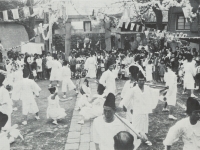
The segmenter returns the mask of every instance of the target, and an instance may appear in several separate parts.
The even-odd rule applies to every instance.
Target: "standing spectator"
[[[74,55],[72,55],[72,57],[70,61],[70,68],[72,73],[72,77],[75,77],[76,67],[76,59]]]
[[[47,60],[45,55],[43,55],[42,62],[42,76],[45,81],[47,78],[47,71],[48,67],[47,69],[47,63],[46,65]]]
[[[49,51],[47,54],[46,60],[48,61],[46,61],[47,71],[47,77],[49,80],[51,72],[51,67],[52,57]]]
[[[38,79],[42,79],[42,60],[40,55],[39,54],[36,60],[37,66],[37,75]]]
[[[161,60],[158,67],[159,75],[161,82],[164,82],[164,76],[166,69],[166,67],[163,60]]]

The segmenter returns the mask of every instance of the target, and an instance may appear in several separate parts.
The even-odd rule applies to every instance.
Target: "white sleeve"
[[[182,127],[183,125],[182,121],[177,122],[174,126],[173,126],[169,129],[168,133],[164,141],[163,140],[163,144],[166,146],[170,146],[171,145],[179,138],[183,135],[183,131]]]
[[[107,72],[104,72],[101,77],[99,81],[99,83],[103,85],[104,86],[106,86]]]
[[[100,142],[100,136],[98,132],[98,126],[99,126],[97,122],[97,117],[93,122],[93,133],[92,131],[93,135],[93,142],[97,144],[101,143]]]
[[[128,88],[128,82],[130,81],[126,81],[126,82],[122,90],[121,94],[121,98],[124,98],[126,91]]]
[[[129,107],[130,109],[131,101],[134,97],[134,89],[133,91],[134,88],[131,89],[126,92],[126,94],[123,99],[123,104],[127,109]]]

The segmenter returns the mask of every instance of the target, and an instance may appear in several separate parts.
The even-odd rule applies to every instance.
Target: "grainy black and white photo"
[[[200,150],[200,0],[0,0],[0,150]]]

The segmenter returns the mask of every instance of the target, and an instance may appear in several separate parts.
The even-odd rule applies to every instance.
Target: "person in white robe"
[[[113,93],[115,95],[117,93],[116,88],[116,84],[115,80],[118,76],[119,69],[118,71],[118,69],[114,69],[115,67],[115,61],[111,60],[108,60],[107,66],[108,68],[102,75],[99,81],[99,83],[103,85],[106,88],[104,92],[104,96],[107,96],[109,92],[110,93]]]
[[[38,120],[40,119],[39,116],[39,109],[35,99],[35,95],[36,96],[38,97],[41,90],[41,89],[34,80],[29,79],[29,75],[30,75],[29,71],[26,69],[24,69],[23,72],[23,77],[24,77],[21,82],[19,89],[18,89],[20,93],[20,100],[22,100],[22,113],[24,116],[24,121],[21,123],[24,125],[28,124],[27,123],[27,115],[30,113],[37,115],[34,117]]]
[[[39,54],[37,60],[36,58],[37,68],[37,74],[39,79],[42,79],[42,69],[43,71],[42,66],[42,60],[40,55]]]
[[[66,98],[66,92],[68,91],[75,90],[75,91],[78,95],[78,92],[76,91],[76,87],[72,81],[71,78],[71,71],[69,67],[69,65],[67,61],[66,60],[63,64],[62,71],[62,92],[64,93],[63,98]]]
[[[169,119],[177,120],[177,118],[173,116],[173,110],[176,105],[176,101],[177,87],[177,77],[175,73],[175,72],[172,71],[171,65],[168,65],[167,67],[167,71],[164,76],[164,79],[166,83],[166,87],[167,86],[169,87],[166,95],[165,96],[166,100],[165,105],[163,109],[163,111],[168,111],[169,111]],[[169,110],[167,108],[167,104],[169,108]]]
[[[184,64],[184,73],[185,71],[184,80],[184,89],[183,94],[185,94],[185,89],[191,90],[191,97],[193,97],[197,98],[194,94],[195,84],[195,80],[194,78],[196,74],[196,69],[194,63],[192,61],[192,55],[188,55],[188,59],[187,57],[188,62]]]
[[[114,142],[113,137],[118,133],[121,131],[127,131],[131,133],[134,137],[135,141],[134,139],[135,150],[138,148],[141,142],[141,140],[137,138],[136,134],[130,131],[129,128],[116,117],[115,116],[115,96],[111,93],[109,93],[104,104],[104,115],[98,117],[94,119],[93,124],[92,132],[93,134],[93,140],[97,149],[104,150],[114,150]],[[139,131],[137,130],[133,130],[135,131],[145,139],[146,139],[146,137],[145,135],[141,135]],[[124,122],[129,122],[124,119],[123,118]]]
[[[61,81],[61,75],[60,71],[62,67],[61,63],[58,61],[56,56],[54,56],[54,58],[51,62],[51,72],[50,79],[50,83],[49,87],[53,86],[52,85],[52,82],[55,81],[57,82],[57,86],[59,86],[59,81]]]
[[[10,97],[8,90],[4,87],[3,82],[5,80],[5,76],[1,74],[0,75],[0,112],[7,115],[8,116],[8,120],[5,126],[3,127],[5,131],[6,130],[9,129],[11,126],[11,116],[13,109],[12,107],[13,103]]]
[[[97,61],[95,55],[95,53],[92,53],[91,57],[90,57],[86,60],[84,68],[88,71],[86,77],[91,78],[96,78],[97,65]]]
[[[126,113],[126,119],[130,122],[132,122],[132,115],[133,111],[131,107],[127,107],[127,109],[123,106],[124,100],[124,98],[127,93],[127,91],[128,91],[135,86],[135,84],[137,80],[137,75],[139,71],[139,68],[135,66],[131,66],[129,69],[130,76],[130,80],[126,81],[126,82],[122,90],[121,95],[121,99],[122,99],[120,103],[119,107],[123,108]],[[130,104],[129,106],[131,106]]]
[[[92,107],[91,103],[90,105],[91,99],[91,90],[89,86],[89,81],[86,79],[85,79],[80,88],[80,92],[77,99],[77,103],[76,110],[81,110],[84,106],[88,107]]]
[[[65,109],[60,107],[58,94],[57,89],[56,87],[52,87],[50,88],[49,89],[49,90],[51,94],[48,98],[48,102],[47,115],[47,119],[49,118],[53,119],[53,122],[52,123],[56,125],[58,124],[57,122],[58,118],[59,120],[64,118],[67,114],[65,113]]]
[[[199,102],[195,99],[191,97],[187,100],[187,104],[191,104],[190,105],[187,105],[187,111],[186,111],[189,116],[178,121],[175,125],[170,128],[164,141],[163,142],[164,145],[166,150],[171,150],[172,146],[172,144],[176,142],[181,138],[184,144],[183,149],[181,150],[200,150],[200,111],[200,107]],[[189,106],[189,109],[188,107]]]
[[[105,87],[103,85],[99,84],[97,90],[98,94],[95,94],[92,99],[91,107],[84,106],[79,113],[82,117],[82,119],[77,123],[82,124],[84,124],[84,122],[90,119],[93,119],[97,117],[102,115],[103,113],[103,105],[105,101],[105,98],[103,97],[103,93],[105,89]]]
[[[146,66],[146,81],[151,82],[153,79],[152,75],[153,71],[153,65],[151,60],[149,60],[148,64]]]
[[[132,107],[133,111],[132,120],[132,124],[133,128],[138,130],[142,132],[143,133],[148,133],[149,119],[148,114],[153,112],[151,111],[154,109],[155,109],[158,103],[159,93],[160,91],[156,89],[151,88],[148,86],[144,85],[145,81],[145,79],[144,75],[140,72],[138,74],[138,84],[133,88],[129,90],[124,98],[124,105],[126,108],[131,107]],[[132,106],[129,106],[130,105]]]

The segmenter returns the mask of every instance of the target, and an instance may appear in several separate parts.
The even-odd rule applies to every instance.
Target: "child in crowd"
[[[92,100],[94,101],[90,104],[92,105],[85,105],[81,110],[79,114],[82,116],[82,120],[77,123],[81,124],[84,124],[84,121],[87,120],[95,118],[102,115],[103,113],[103,105],[105,101],[105,98],[103,97],[103,93],[105,89],[105,87],[101,84],[99,84],[97,90],[98,94],[94,95]]]
[[[74,84],[71,79],[71,71],[69,67],[69,64],[66,60],[64,63],[63,61],[62,74],[62,91],[64,94],[63,98],[66,98],[66,92],[68,91],[75,90],[77,94],[78,92],[76,90],[76,86]]]
[[[152,75],[153,73],[153,65],[151,59],[150,61],[149,59],[148,64],[146,67],[146,80],[147,82],[151,82],[153,79]]]
[[[48,102],[47,115],[47,119],[49,118],[53,119],[53,122],[52,123],[56,125],[58,124],[57,121],[59,119],[63,119],[67,114],[65,113],[65,109],[61,108],[59,104],[59,98],[57,94],[58,94],[57,89],[56,87],[50,87],[49,90],[51,94],[48,98]]]
[[[161,60],[158,66],[158,69],[161,82],[164,82],[164,76],[166,68],[166,67],[163,60]]]
[[[36,58],[34,58],[34,60],[32,61],[34,61],[31,66],[32,68],[32,70],[35,82],[37,79],[37,70],[36,72],[37,68]]]

